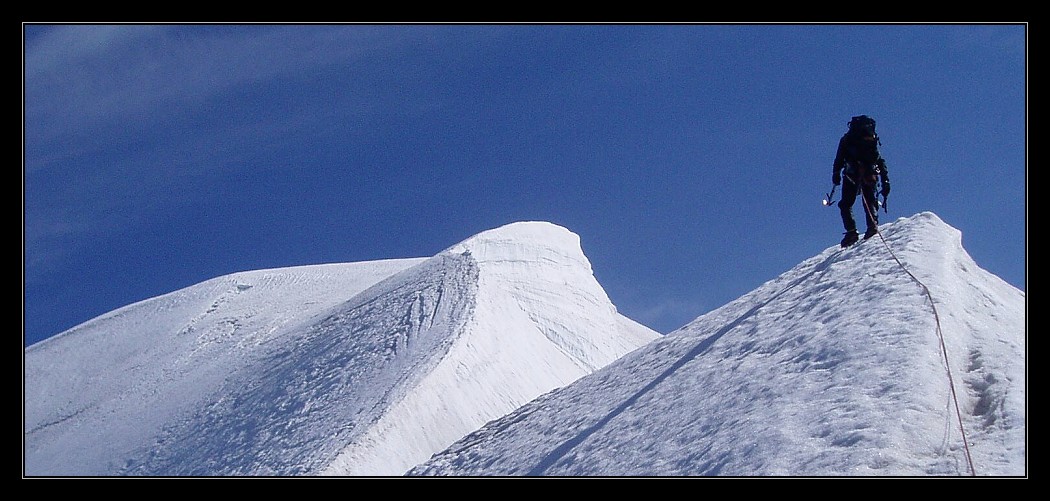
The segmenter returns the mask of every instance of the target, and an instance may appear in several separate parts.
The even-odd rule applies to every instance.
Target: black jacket
[[[866,171],[872,167],[877,167],[876,173],[881,179],[883,183],[889,183],[888,172],[885,161],[878,150],[879,142],[877,136],[853,132],[848,132],[840,139],[832,170],[836,175],[846,169],[846,175],[851,176]]]

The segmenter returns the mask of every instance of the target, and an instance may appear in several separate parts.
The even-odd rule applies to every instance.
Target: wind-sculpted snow
[[[560,388],[479,429],[408,473],[414,475],[616,476],[621,475],[825,476],[838,475],[1025,475],[1025,294],[975,265],[962,248],[959,233],[928,212],[882,227],[888,245],[922,284],[927,284],[936,304],[931,305],[920,284],[899,267],[879,236],[850,249],[831,248],[749,293],[566,387]],[[957,392],[974,468],[971,472],[952,398],[951,383]],[[938,317],[946,344],[942,350],[937,329]]]
[[[430,258],[263,270],[228,275],[114,311],[25,350],[25,474],[30,475],[591,475],[725,475],[729,476],[962,475],[982,475],[1026,474],[1025,294],[978,267],[962,248],[961,234],[932,214],[925,213],[881,226],[882,234],[849,249],[830,248],[734,301],[663,337],[619,314],[595,279],[576,235],[551,223],[522,222],[483,232]]]
[[[342,445],[362,434],[446,354],[455,337],[470,318],[477,285],[477,268],[468,256],[446,254],[430,260],[383,281],[344,304],[291,341],[266,350],[258,360],[230,378],[217,394],[219,398],[165,432],[138,457],[132,457],[121,474],[174,475],[310,475],[333,459]]]
[[[528,315],[530,322],[577,364],[587,372],[605,365],[638,346],[655,338],[653,331],[635,324],[623,328],[620,324],[634,323],[615,313],[616,309],[592,273],[591,265],[581,250],[579,237],[559,226],[540,222],[520,222],[480,234],[450,249],[451,252],[468,251],[481,267],[482,287],[490,287],[494,293],[483,298],[506,300]]]
[[[281,342],[282,336],[292,336],[303,323],[397,272],[420,263],[423,259],[405,259],[253,271],[228,275],[121,308],[25,349],[24,365],[25,472],[32,475],[107,475],[124,468],[127,454],[152,440],[174,417],[206,404],[229,376],[249,365],[261,347]]]
[[[505,414],[553,388],[565,385],[651,340],[659,335],[619,315],[593,276],[589,264],[580,247],[579,238],[564,228],[544,222],[521,222],[484,232],[446,250],[440,255],[467,255],[478,267],[478,290],[472,319],[454,343],[442,362],[426,375],[362,437],[351,443],[323,473],[331,475],[399,475],[489,421]]]
[[[30,475],[400,475],[471,431],[546,392],[569,383],[659,335],[619,314],[593,276],[576,235],[551,223],[516,223],[483,233],[428,259],[398,260],[241,273],[220,278],[115,311],[26,350],[26,473]]]

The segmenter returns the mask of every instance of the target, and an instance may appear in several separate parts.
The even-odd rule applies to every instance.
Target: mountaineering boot
[[[859,238],[856,230],[850,230],[845,233],[845,235],[839,245],[843,248],[847,247],[857,242]]]
[[[878,231],[877,227],[868,227],[864,235],[864,239],[866,240],[878,233]]]

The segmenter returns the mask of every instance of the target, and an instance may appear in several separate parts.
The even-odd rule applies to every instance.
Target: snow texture
[[[844,250],[834,246],[751,292],[566,387],[560,388],[489,424],[409,472],[413,475],[513,476],[921,476],[943,475],[1026,476],[1025,294],[977,266],[962,248],[960,233],[929,212],[881,226],[881,235]],[[958,396],[959,415],[952,397],[952,387]]]
[[[152,476],[259,475],[399,475],[475,429],[544,393],[574,381],[659,336],[619,314],[593,276],[576,235],[551,223],[523,222],[484,232],[431,258],[312,266],[240,273],[218,278],[114,311],[25,349],[25,474],[57,476],[144,475]]]
[[[751,292],[663,337],[619,314],[594,277],[576,235],[552,223],[521,222],[481,233],[432,257],[253,271],[225,276],[122,308],[24,350],[24,473],[31,476],[392,475],[509,476],[1026,476],[1026,294],[978,267],[963,249],[960,233],[929,212],[881,225],[881,234],[847,249],[831,247]]]

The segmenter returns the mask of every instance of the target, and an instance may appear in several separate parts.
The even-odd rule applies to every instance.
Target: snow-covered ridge
[[[514,224],[483,233],[430,258],[262,270],[228,275],[120,309],[26,349],[26,472],[31,475],[398,475],[478,427],[547,391],[568,383],[659,335],[618,314],[593,276],[575,234],[553,224],[534,222]]]
[[[659,336],[654,332],[619,314],[591,273],[590,264],[580,248],[579,237],[562,227],[544,222],[514,223],[478,234],[437,255],[469,259],[478,266],[477,287],[472,317],[451,343],[445,358],[428,372],[363,435],[348,446],[322,473],[332,475],[397,475],[489,421],[550,390],[570,382]],[[418,423],[410,428],[403,425],[408,422]]]
[[[408,473],[414,475],[624,475],[825,476],[1022,475],[1026,474],[1025,337],[1025,294],[977,266],[961,247],[960,233],[929,212],[880,226],[883,235],[848,249],[830,248],[732,302],[574,382],[551,392],[484,426]],[[897,264],[889,250],[932,292],[937,317],[922,287]],[[962,423],[957,420],[952,401],[952,385],[960,396]],[[967,431],[968,447],[963,446],[960,423]]]
[[[430,258],[267,270],[229,275],[122,308],[25,350],[25,474],[32,475],[639,475],[966,475],[970,450],[977,475],[1023,475],[1026,471],[1025,294],[977,266],[965,252],[960,233],[932,214],[924,213],[880,226],[883,234],[849,249],[831,247],[741,297],[663,337],[618,314],[593,276],[577,237],[563,227],[543,222],[516,223],[479,234]],[[959,398],[969,445],[964,450],[952,404],[949,367]],[[934,300],[890,257],[888,247],[930,292]],[[942,352],[933,306],[944,334]]]
[[[583,272],[591,273],[591,264],[582,251],[579,237],[565,228],[551,223],[533,221],[512,223],[495,229],[483,232],[449,248],[444,252],[455,253],[469,252],[476,261],[483,266],[494,263],[525,263],[546,264],[563,268],[578,268]]]
[[[625,352],[653,338],[649,329],[633,326],[623,329],[619,326],[625,319],[616,313],[615,307],[593,275],[591,264],[582,251],[579,237],[563,227],[545,222],[518,222],[479,234],[447,250],[452,253],[467,253],[478,262],[481,273],[481,287],[491,287],[494,292],[485,298],[498,298],[504,295],[520,307],[543,334],[588,372],[610,362]]]
[[[456,336],[472,316],[477,267],[466,257],[443,254],[406,269],[382,281],[299,328],[288,341],[261,348],[246,369],[228,375],[214,400],[166,428],[157,442],[131,458],[119,474],[174,475],[292,475],[315,474],[341,452],[343,445],[365,434],[446,355]]]
[[[261,349],[291,335],[311,320],[393,274],[419,264],[424,259],[399,259],[367,262],[318,265],[241,272],[223,276],[115,310],[24,349],[24,410],[26,441],[25,467],[28,474],[69,475],[109,475],[124,467],[123,460],[130,451],[148,442],[177,416],[207,403],[231,375],[250,366]]]

